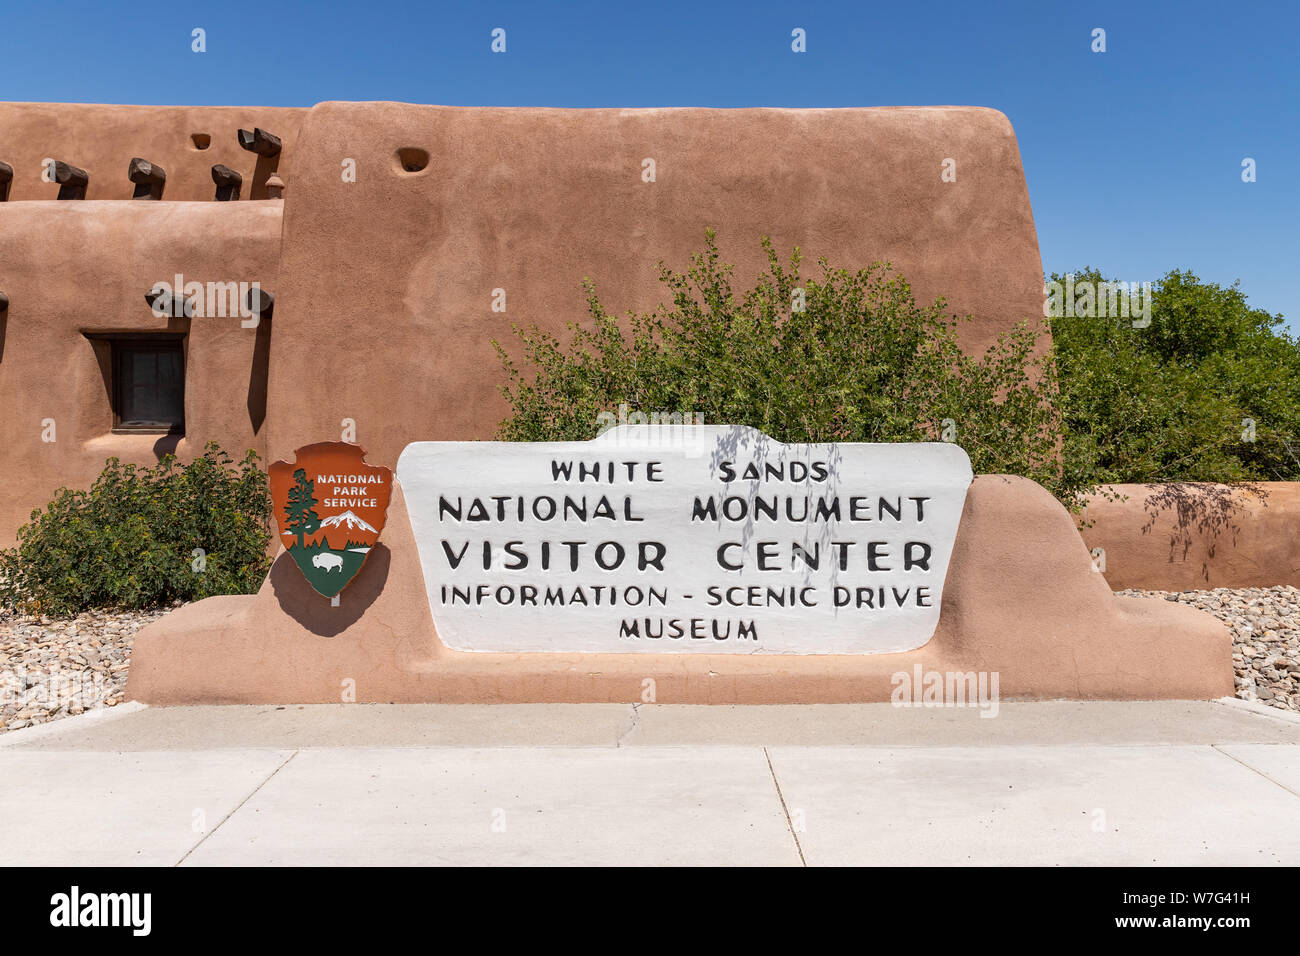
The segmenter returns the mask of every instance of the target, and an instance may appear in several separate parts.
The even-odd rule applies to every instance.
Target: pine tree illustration
[[[313,535],[320,528],[320,518],[312,508],[318,503],[314,496],[314,481],[307,479],[305,469],[299,469],[294,472],[296,484],[289,491],[285,510],[287,518],[287,528],[296,534],[298,548],[304,547],[304,535]]]

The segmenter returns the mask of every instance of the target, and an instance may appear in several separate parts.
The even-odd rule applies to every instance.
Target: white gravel
[[[1115,592],[1124,595],[1149,596],[1190,605],[1206,611],[1228,624],[1234,636],[1233,658],[1237,697],[1300,713],[1300,587],[1278,586],[1266,588],[1196,590],[1177,592],[1130,590]]]
[[[169,612],[171,608],[144,612],[89,611],[69,620],[0,615],[0,733],[122,702],[134,634],[142,627]],[[1225,621],[1233,631],[1237,697],[1300,713],[1300,588],[1280,586],[1271,588],[1225,589],[1177,592],[1126,590],[1117,594],[1156,597],[1198,607]]]
[[[140,612],[91,611],[72,618],[50,619],[0,614],[0,732],[19,729],[99,707],[110,707],[122,702],[133,638],[138,629],[167,613],[170,609]]]

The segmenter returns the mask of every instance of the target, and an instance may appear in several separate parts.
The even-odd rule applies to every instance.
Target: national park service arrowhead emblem
[[[382,533],[392,490],[392,469],[366,464],[363,448],[346,442],[322,442],[297,449],[295,462],[278,461],[270,466],[269,475],[273,506],[280,532],[280,540],[310,584],[321,595],[334,598],[356,577]]]

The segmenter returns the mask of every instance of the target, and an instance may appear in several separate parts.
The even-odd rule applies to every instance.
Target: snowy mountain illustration
[[[323,519],[320,523],[321,529],[342,527],[350,531],[355,528],[376,534],[376,529],[366,522],[355,515],[352,511],[348,510],[340,514]]]

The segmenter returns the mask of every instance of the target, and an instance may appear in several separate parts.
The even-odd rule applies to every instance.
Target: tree
[[[1249,306],[1237,283],[1227,287],[1203,281],[1190,271],[1172,270],[1154,284],[1149,325],[1116,316],[1058,317],[1050,321],[1060,388],[1059,405],[1066,437],[1077,449],[1072,461],[1096,483],[1204,481],[1300,480],[1300,345],[1280,328],[1283,318]],[[1075,286],[1105,282],[1098,270],[1089,268],[1073,273]]]
[[[642,413],[680,413],[685,420],[752,426],[783,442],[896,442],[953,440],[967,450],[976,472],[1020,474],[1039,482],[1073,506],[1087,489],[1078,469],[1062,468],[1059,425],[1053,405],[1055,370],[1037,346],[1034,317],[1027,316],[982,356],[965,354],[954,331],[964,319],[949,314],[942,300],[919,306],[906,280],[883,263],[852,271],[819,260],[820,276],[802,276],[799,249],[783,264],[764,236],[768,268],[747,291],[732,288],[733,267],[722,262],[711,230],[685,274],[658,267],[672,304],[620,321],[606,311],[587,280],[589,323],[573,325],[568,346],[535,327],[515,330],[522,343],[525,369],[518,368],[500,343],[494,343],[509,377],[504,393],[513,411],[498,429],[501,439],[521,441],[585,440],[596,436],[602,416],[624,404]]]
[[[318,503],[314,496],[314,481],[307,478],[305,469],[299,468],[294,473],[296,484],[289,491],[286,507],[287,527],[296,534],[298,548],[304,547],[304,536],[313,534],[320,528],[320,518],[312,509]]]

